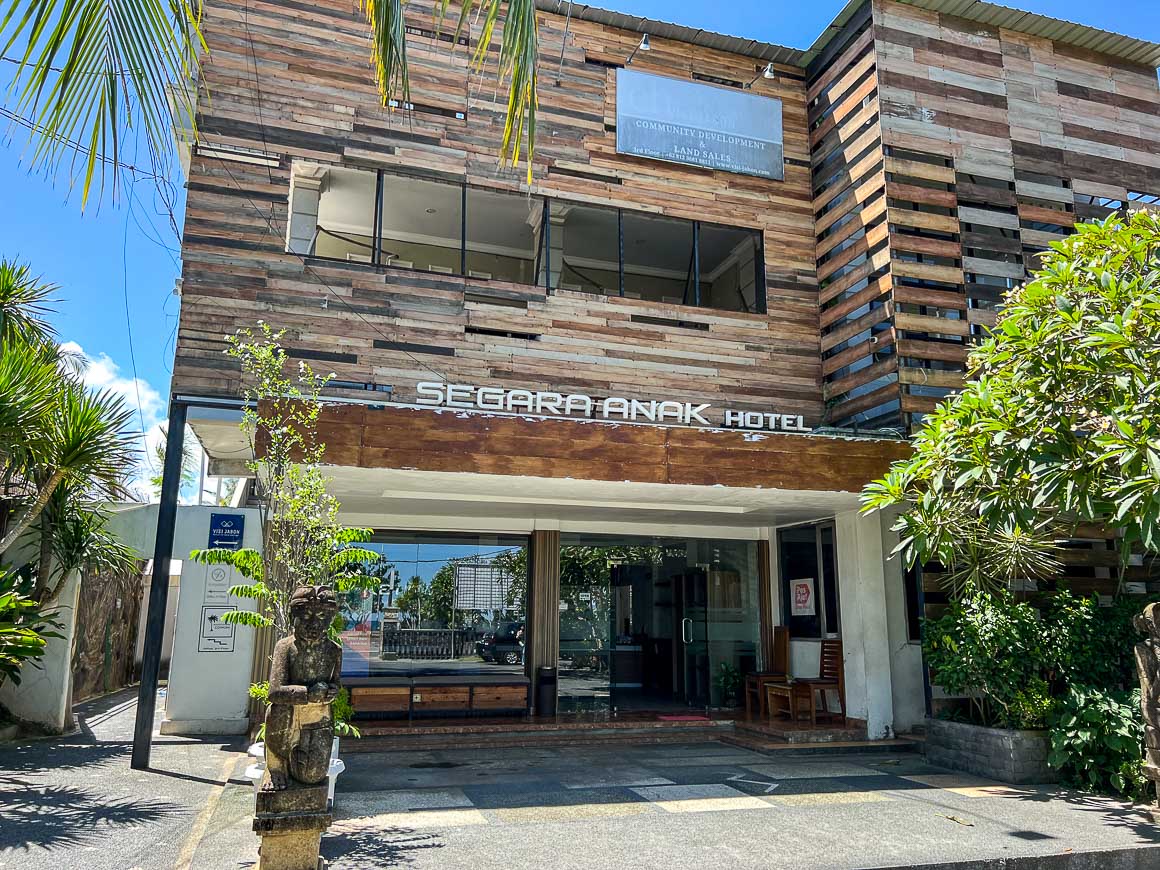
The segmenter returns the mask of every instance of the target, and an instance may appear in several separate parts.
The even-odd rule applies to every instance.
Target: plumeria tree
[[[1003,588],[1013,579],[1049,576],[1059,568],[1060,543],[1080,524],[1098,524],[1118,533],[1120,580],[1136,552],[1160,553],[1160,216],[1143,209],[1128,216],[1114,215],[1103,222],[1078,224],[1074,235],[1052,244],[1033,280],[1007,293],[993,333],[970,354],[966,387],[930,413],[915,437],[913,456],[895,463],[885,477],[867,487],[863,497],[866,511],[898,506],[903,509],[895,527],[901,534],[900,548],[909,564],[936,561],[946,568],[953,591]]]

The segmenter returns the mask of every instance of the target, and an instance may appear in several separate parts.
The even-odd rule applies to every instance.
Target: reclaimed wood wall
[[[810,66],[811,135],[823,148],[814,154],[822,335],[826,396],[832,421],[874,425],[896,421],[910,426],[961,382],[970,342],[993,324],[1000,295],[1036,266],[1036,254],[1070,231],[1076,221],[1102,217],[1160,192],[1160,98],[1155,70],[1044,39],[886,0],[869,0],[841,37],[850,47]],[[835,235],[829,202],[841,199],[843,188],[862,206],[860,214]],[[849,170],[839,183],[832,181],[835,164],[819,166],[839,146]],[[865,151],[877,139],[881,149]]]
[[[290,352],[347,381],[392,386],[399,401],[410,401],[418,381],[437,380],[640,398],[660,395],[745,410],[802,414],[810,426],[822,421],[821,373],[803,69],[780,66],[776,80],[758,77],[752,91],[781,99],[784,109],[786,179],[779,182],[615,154],[615,67],[623,65],[640,35],[572,18],[564,41],[564,17],[540,13],[539,113],[533,183],[497,161],[503,121],[503,92],[496,93],[494,48],[482,77],[467,69],[477,32],[459,46],[435,32],[431,0],[417,0],[406,6],[413,112],[381,108],[368,61],[370,46],[356,0],[326,0],[289,6],[267,0],[213,0],[206,4],[204,30],[210,53],[204,69],[198,120],[203,144],[271,155],[270,166],[194,150],[189,176],[181,312],[173,381],[175,392],[233,396],[240,390],[238,366],[222,354],[225,335],[261,319],[287,331]],[[734,313],[521,285],[302,257],[285,253],[290,176],[294,161],[415,173],[492,189],[516,191],[757,229],[763,234],[769,315]],[[632,68],[687,79],[697,73],[740,84],[753,79],[765,64],[744,56],[653,38],[651,52],[638,52]]]
[[[513,415],[467,414],[448,409],[440,411],[385,406],[331,405],[324,408],[318,431],[332,463],[352,467],[516,475],[548,478],[845,492],[859,492],[867,482],[884,474],[891,462],[910,455],[908,443],[891,439],[850,438],[656,426],[562,419],[533,420]]]

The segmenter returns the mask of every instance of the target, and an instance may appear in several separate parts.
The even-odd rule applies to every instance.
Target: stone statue
[[[293,634],[275,643],[270,676],[265,741],[266,770],[257,796],[253,830],[263,838],[259,853],[259,870],[316,870],[320,867],[319,848],[321,835],[334,820],[328,809],[328,774],[334,730],[330,703],[339,690],[342,648],[329,639],[327,631],[338,609],[334,592],[326,587],[301,586],[291,596],[290,611]]]
[[[1145,775],[1154,782],[1158,798],[1160,798],[1160,604],[1154,603],[1146,606],[1142,613],[1134,616],[1133,626],[1145,636],[1135,647],[1136,664],[1141,691],[1141,702],[1145,725]]]
[[[265,752],[267,775],[261,787],[265,791],[280,791],[295,783],[314,786],[327,778],[334,728],[329,704],[337,694],[342,652],[340,646],[328,638],[327,631],[338,609],[334,592],[326,587],[303,586],[296,589],[291,598],[290,609],[293,635],[278,641],[274,647],[269,685],[269,704],[265,719]]]

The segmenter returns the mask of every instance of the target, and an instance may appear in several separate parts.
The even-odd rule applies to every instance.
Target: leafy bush
[[[1115,794],[1135,801],[1148,802],[1149,783],[1143,775],[1144,725],[1138,691],[1118,696],[1092,688],[1072,687],[1058,703],[1051,716],[1051,750],[1048,760],[1050,765],[1058,770],[1066,783],[1090,791]]]
[[[58,630],[62,626],[29,593],[32,582],[0,569],[0,686],[9,680],[19,686],[21,668],[29,662],[34,662],[44,655],[48,638],[61,638]]]
[[[1044,677],[1044,663],[1047,657],[1044,632],[1036,610],[1028,604],[1015,601],[1010,593],[991,594],[978,592],[963,600],[953,603],[943,618],[927,621],[924,646],[933,681],[950,693],[968,695],[978,724],[1009,728],[1043,728],[1050,704],[1049,687]]]
[[[740,693],[743,680],[740,670],[729,662],[721,661],[714,679],[714,683],[720,694],[722,703],[727,705],[736,701]]]
[[[1070,685],[1093,686],[1112,691],[1127,691],[1138,684],[1133,648],[1139,636],[1132,624],[1132,618],[1155,597],[1121,596],[1109,606],[1101,606],[1096,596],[1078,598],[1065,591],[1059,591],[1042,605],[1053,682],[1063,691]]]

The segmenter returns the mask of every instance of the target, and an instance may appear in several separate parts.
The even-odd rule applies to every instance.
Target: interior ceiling
[[[461,229],[461,192],[458,187],[406,176],[385,176],[382,236],[458,248]],[[533,226],[542,202],[538,198],[468,189],[467,229],[470,246],[532,259],[538,240]],[[683,274],[688,269],[692,248],[691,223],[625,211],[623,221],[626,265]],[[327,229],[363,236],[372,235],[375,180],[372,172],[330,168],[319,205],[318,224]],[[613,270],[617,269],[617,215],[616,210],[565,206],[563,232],[565,256],[606,263]],[[702,225],[700,244],[703,274],[711,271],[750,235],[746,231]]]

